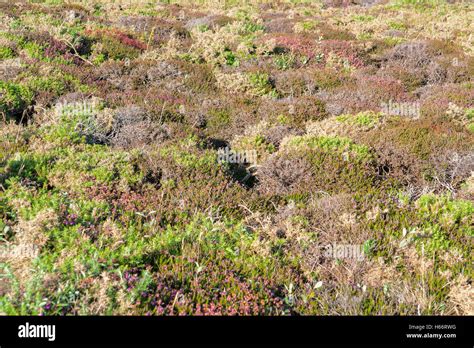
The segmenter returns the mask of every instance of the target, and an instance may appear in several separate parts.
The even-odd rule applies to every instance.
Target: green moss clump
[[[346,124],[358,126],[371,128],[378,124],[381,118],[381,114],[370,111],[366,111],[368,112],[363,112],[353,115],[348,114],[337,116],[336,119],[338,121]]]
[[[39,59],[40,60],[44,59],[44,49],[42,46],[35,42],[26,42],[21,46],[31,58]]]
[[[33,99],[34,95],[33,91],[29,87],[19,84],[11,82],[0,81],[0,111],[8,117],[13,117],[17,116],[23,112],[31,103]]]
[[[260,96],[267,95],[274,97],[277,97],[277,93],[274,89],[269,76],[267,73],[256,72],[258,73],[251,73],[248,75],[249,81],[252,86],[254,90],[255,94]]]
[[[299,148],[303,147],[307,147],[311,149],[318,148],[339,153],[350,152],[357,156],[355,157],[360,160],[366,160],[372,158],[370,150],[367,146],[355,144],[351,139],[343,137],[321,136],[314,136],[307,135],[303,136],[295,136],[285,145],[287,146]]]
[[[474,133],[474,122],[469,124],[465,127],[467,128],[469,132]]]
[[[14,58],[15,56],[15,52],[9,47],[4,46],[0,46],[0,59],[5,59]]]

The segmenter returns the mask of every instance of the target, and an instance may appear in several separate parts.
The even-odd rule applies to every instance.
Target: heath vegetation
[[[10,315],[430,315],[474,315],[473,258],[474,213],[474,5],[467,1],[421,0],[306,0],[252,1],[229,0],[113,1],[14,0],[0,3],[0,265],[0,313]],[[253,161],[221,161],[219,153],[225,148],[234,153],[255,153]],[[349,255],[336,246],[350,245],[362,254]]]

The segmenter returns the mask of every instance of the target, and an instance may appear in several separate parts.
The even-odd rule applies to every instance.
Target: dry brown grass
[[[451,286],[449,294],[449,298],[453,306],[453,310],[456,315],[474,315],[474,288],[470,279],[465,275],[459,275]]]
[[[57,213],[52,210],[46,210],[41,212],[33,219],[28,221],[24,220],[20,220],[14,227],[15,235],[14,247],[18,252],[12,252],[12,257],[7,257],[5,261],[10,265],[13,273],[20,282],[20,286],[26,284],[27,280],[31,278],[32,274],[32,260],[37,256],[41,249],[46,243],[48,239],[47,234],[47,230],[55,226],[58,222],[58,218]],[[29,252],[20,252],[23,250],[28,251]]]

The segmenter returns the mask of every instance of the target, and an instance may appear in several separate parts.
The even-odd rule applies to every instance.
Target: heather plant
[[[52,141],[63,141],[75,143],[85,142],[88,143],[106,143],[112,130],[112,118],[111,111],[105,108],[103,102],[97,98],[89,100],[87,99],[80,99],[80,101],[70,102],[66,101],[57,103],[51,120],[42,127],[44,132],[43,136]]]
[[[124,46],[120,41],[113,38],[106,37],[101,39],[100,44],[93,45],[93,54],[96,55],[95,62],[99,64],[109,58],[115,60],[122,60],[126,58],[137,58],[139,53],[136,48]]]
[[[216,73],[215,76],[219,87],[233,93],[243,93],[252,96],[266,96],[274,98],[278,97],[278,92],[274,89],[268,74],[259,72],[246,74],[240,73],[224,74],[226,73]]]
[[[261,183],[261,187],[265,192],[277,194],[301,194],[306,191],[319,190],[333,192],[333,190],[358,190],[376,185],[376,172],[370,151],[366,146],[354,144],[350,139],[337,137],[304,135],[288,138],[281,145],[279,151],[267,160],[256,174]],[[293,171],[292,166],[300,169]],[[292,179],[286,179],[287,175]],[[281,187],[287,187],[283,191]]]

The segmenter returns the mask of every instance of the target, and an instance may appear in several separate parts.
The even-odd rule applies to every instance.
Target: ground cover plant
[[[0,313],[10,315],[474,315],[473,260],[474,212],[474,5],[465,1],[422,0],[214,1],[110,1],[17,0],[0,3]]]

